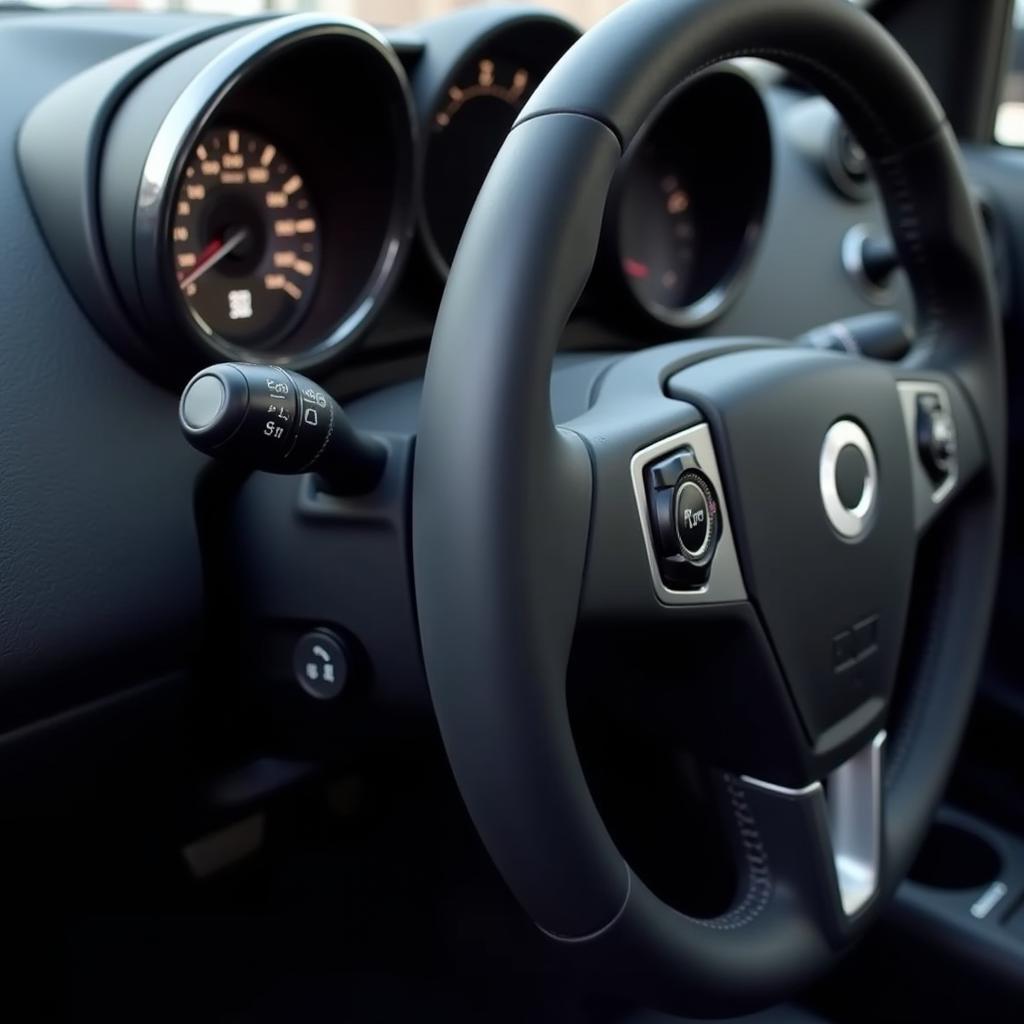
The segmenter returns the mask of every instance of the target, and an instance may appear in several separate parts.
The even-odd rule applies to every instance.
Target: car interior
[[[2,1001],[5,1020],[654,1024],[703,1019],[834,1024],[865,1021],[1022,1020],[1024,1012],[1024,677],[1012,639],[1024,626],[1020,562],[1024,299],[1024,16],[1010,0],[642,0],[558,5],[355,2],[40,6],[0,0],[0,343],[10,426],[0,441],[0,876],[6,927]]]

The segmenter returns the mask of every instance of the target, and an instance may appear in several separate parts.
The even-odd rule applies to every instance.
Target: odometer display
[[[297,324],[314,294],[320,263],[320,235],[317,214],[302,175],[271,141],[241,128],[225,127],[208,130],[198,142],[183,170],[174,205],[170,241],[178,287],[190,315],[202,331],[247,348],[269,347],[282,340]]]

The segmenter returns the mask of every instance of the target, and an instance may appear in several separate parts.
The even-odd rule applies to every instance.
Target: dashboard
[[[0,437],[0,799],[9,816],[42,822],[57,808],[84,822],[98,860],[122,845],[91,812],[98,799],[124,809],[125,828],[164,854],[298,784],[317,765],[396,752],[397,777],[433,827],[433,805],[416,789],[410,746],[436,738],[410,570],[411,506],[422,380],[448,275],[465,255],[458,242],[495,156],[544,77],[580,36],[580,26],[540,9],[485,5],[387,30],[315,13],[232,17],[177,11],[0,9],[0,348],[7,427]],[[880,318],[889,338],[914,323],[911,295],[892,256],[887,219],[863,151],[831,105],[798,79],[763,61],[731,61],[694,76],[669,94],[622,157],[605,209],[594,264],[562,336],[551,384],[553,419],[562,424],[587,410],[619,355],[683,338],[766,338],[832,346],[853,318]],[[318,410],[337,398],[354,427],[387,447],[387,475],[376,492],[356,499],[323,491],[311,476],[253,472],[203,455],[183,440],[178,407],[183,384],[205,366],[226,360],[271,363],[310,377]],[[1024,235],[1020,154],[964,149],[988,230],[1005,311],[1021,323],[1009,228]],[[335,701],[298,687],[300,642],[337,638],[351,675]],[[488,273],[499,283],[510,265],[500,246],[488,254]],[[359,796],[340,786],[329,797],[341,810]],[[297,390],[285,413],[308,424]],[[47,848],[66,849],[63,824]],[[111,870],[135,855],[126,843]],[[456,378],[472,394],[469,370]]]
[[[228,18],[183,13],[12,11],[0,13],[0,65],[7,71],[0,115],[0,351],[10,380],[9,413],[23,428],[0,439],[4,571],[0,575],[0,609],[12,622],[0,662],[0,729],[7,730],[158,680],[189,680],[210,633],[205,609],[223,604],[209,556],[248,536],[267,554],[260,574],[245,584],[261,620],[316,621],[342,592],[354,607],[331,611],[332,621],[360,615],[370,628],[399,612],[373,603],[387,589],[378,567],[367,591],[367,553],[390,530],[404,537],[405,525],[388,521],[355,545],[334,538],[319,507],[295,513],[294,480],[259,474],[246,483],[251,518],[221,538],[209,539],[210,463],[182,441],[176,415],[181,386],[201,367],[230,358],[279,363],[314,377],[364,429],[383,430],[411,451],[420,378],[458,237],[493,155],[539,80],[578,35],[578,28],[550,13],[488,6],[389,31],[313,14]],[[858,260],[869,240],[885,247],[885,217],[858,149],[828,103],[768,64],[726,64],[684,84],[667,98],[623,160],[606,208],[599,252],[562,340],[565,363],[682,338],[712,335],[793,339],[825,323],[872,312],[912,320],[909,296],[898,271],[879,289]],[[391,666],[374,690],[375,702],[424,709],[427,700],[416,653],[381,640]],[[296,607],[277,603],[294,594],[273,585],[274,579],[307,580]],[[203,662],[205,672],[223,680],[235,666]],[[491,272],[500,279],[504,254],[496,250]],[[409,401],[389,400],[405,386]]]
[[[18,133],[18,164],[37,221],[75,298],[104,337],[131,363],[159,382],[177,384],[205,363],[225,359],[269,361],[317,373],[341,373],[356,351],[423,347],[458,241],[491,162],[537,84],[578,37],[580,30],[554,14],[485,7],[387,35],[361,24],[310,15],[227,21],[184,19],[185,28],[138,42],[68,75],[31,105]],[[883,219],[856,148],[829,106],[765,65],[724,64],[679,85],[625,155],[605,215],[601,249],[573,324],[587,324],[590,345],[632,347],[695,331],[791,336],[826,320],[882,307],[907,308],[903,290],[873,288],[847,257],[870,239],[884,245]],[[812,293],[802,279],[813,271],[819,279]],[[494,274],[501,275],[501,252],[494,253]]]

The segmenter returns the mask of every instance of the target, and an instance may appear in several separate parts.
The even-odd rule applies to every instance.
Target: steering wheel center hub
[[[878,470],[874,450],[868,436],[859,424],[849,419],[842,419],[833,424],[826,433],[822,446],[819,465],[819,483],[824,510],[831,525],[842,538],[851,541],[859,541],[870,529],[878,502]]]

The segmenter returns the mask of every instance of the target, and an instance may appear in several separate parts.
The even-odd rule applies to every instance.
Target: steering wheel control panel
[[[714,489],[706,474],[702,472],[692,448],[686,448],[651,465],[646,472],[646,479],[652,530],[658,555],[658,567],[665,585],[680,588],[693,588],[706,584],[720,535],[720,520],[718,500]]]
[[[916,402],[918,447],[920,460],[938,489],[954,473],[956,461],[956,436],[953,418],[938,392],[926,393],[918,394]]]

